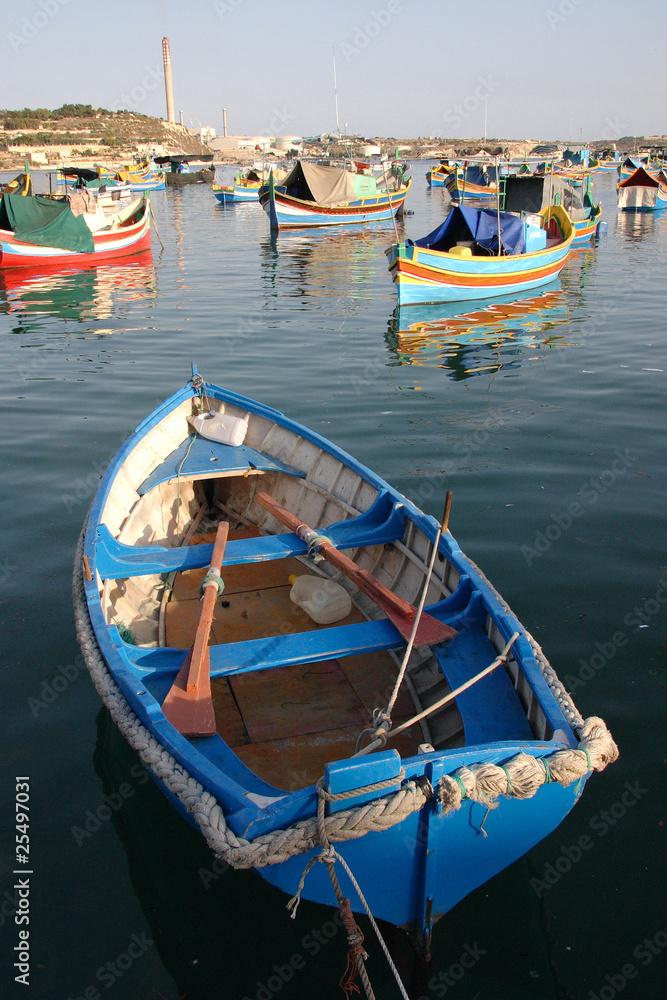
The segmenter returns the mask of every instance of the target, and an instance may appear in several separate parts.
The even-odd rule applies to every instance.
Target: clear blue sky
[[[667,132],[663,95],[667,5],[663,0],[457,0],[338,0],[325,4],[310,0],[118,0],[101,6],[86,0],[17,0],[5,7],[0,45],[2,72],[0,106],[12,109],[84,103],[166,117],[161,45],[163,35],[170,39],[176,118],[182,109],[186,126],[210,125],[222,132],[222,108],[226,106],[229,134],[314,134],[336,128],[332,61],[335,50],[340,128],[369,136],[415,137],[420,136],[482,137],[486,113],[488,137],[514,138],[613,139],[625,134],[661,134]]]

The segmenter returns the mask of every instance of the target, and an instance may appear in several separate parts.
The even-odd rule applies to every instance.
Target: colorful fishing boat
[[[573,245],[582,245],[590,241],[597,233],[602,215],[601,203],[594,203],[592,192],[591,179],[589,174],[583,189],[561,174],[554,174],[550,172],[537,174],[523,173],[515,174],[501,181],[502,194],[500,204],[504,211],[528,214],[541,213],[551,204],[561,205],[566,211],[574,227]]]
[[[29,196],[33,194],[33,190],[32,179],[26,162],[26,171],[18,175],[14,179],[0,187],[0,196],[6,194],[15,194],[23,196]]]
[[[446,160],[441,160],[438,166],[433,168],[426,172],[426,178],[429,186],[434,187],[444,187],[448,179],[460,165],[455,163],[451,163]]]
[[[259,201],[269,217],[272,229],[358,224],[382,221],[401,216],[411,183],[407,167],[394,162],[380,178],[333,166],[324,166],[300,159],[287,176],[277,183],[272,172],[267,183],[260,189]]]
[[[163,171],[154,169],[150,161],[146,159],[143,163],[132,166],[127,166],[116,169],[98,166],[97,171],[99,177],[103,180],[110,180],[124,184],[129,184],[133,192],[142,192],[154,190],[163,190],[166,186],[166,176]]]
[[[268,180],[271,170],[257,170],[252,168],[244,172],[238,171],[232,184],[226,185],[213,184],[213,192],[217,200],[224,204],[251,202],[258,202],[260,189]],[[283,177],[284,173],[276,174],[276,179]]]
[[[111,217],[91,198],[91,206],[82,195],[63,198],[36,195],[28,198],[15,194],[5,194],[0,205],[0,267],[53,267],[80,263],[90,260],[100,262],[136,253],[150,247],[150,220],[148,199],[141,197]],[[77,214],[72,206],[72,197],[82,198],[80,205],[74,204]]]
[[[592,165],[596,171],[601,173],[618,171],[621,165],[621,159],[616,149],[607,149],[602,151]]]
[[[450,175],[445,183],[446,188],[450,195],[452,201],[462,203],[466,201],[488,201],[495,200],[498,195],[497,175],[495,166],[486,167],[485,165],[469,165],[460,170],[456,168]]]
[[[166,186],[176,187],[200,183],[210,183],[214,180],[215,168],[211,166],[203,166],[199,169],[192,169],[191,165],[198,163],[211,163],[213,159],[213,154],[194,154],[190,155],[182,154],[181,155],[163,156],[154,157],[154,161],[159,167],[164,168],[164,177]]]
[[[446,526],[429,517],[377,475],[334,444],[264,404],[203,381],[194,368],[192,380],[143,420],[111,461],[93,500],[75,559],[74,584],[77,634],[95,685],[115,721],[176,808],[200,830],[215,853],[236,868],[253,868],[283,891],[328,905],[335,901],[326,864],[311,864],[325,851],[353,911],[367,905],[376,917],[411,929],[426,943],[437,918],[555,829],[575,804],[590,773],[615,759],[618,751],[600,719],[583,720],[541,651],[476,565],[462,553]]]
[[[658,211],[667,208],[667,175],[661,170],[654,173],[640,166],[629,176],[622,180],[617,186],[618,208],[627,211]]]
[[[435,230],[422,239],[395,244],[386,251],[390,272],[397,288],[399,305],[484,298],[496,294],[501,295],[541,286],[555,279],[565,263],[576,233],[567,212],[560,206],[552,206],[540,213],[526,218],[510,213],[461,205],[453,207],[444,222]]]

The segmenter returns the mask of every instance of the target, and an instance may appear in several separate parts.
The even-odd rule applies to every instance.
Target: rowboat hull
[[[495,201],[498,195],[498,189],[496,185],[483,186],[469,182],[464,184],[459,175],[452,177],[446,181],[446,186],[451,198],[455,202],[464,202],[470,200],[486,202]]]
[[[553,246],[541,251],[510,256],[459,256],[452,253],[432,250],[413,245],[395,244],[386,251],[390,273],[397,289],[399,305],[421,304],[486,298],[490,296],[510,294],[547,285],[557,277],[565,263],[574,239],[574,230],[572,222],[563,210],[557,207],[551,209],[552,220],[558,218],[563,238]]]
[[[312,569],[301,534],[284,534],[256,496],[266,490],[302,520],[327,530],[334,546],[353,552],[357,566],[390,583],[395,596],[417,603],[438,524],[371,471],[330,442],[263,404],[195,379],[146,418],[114,457],[94,498],[75,564],[75,608],[79,637],[93,680],[114,718],[176,808],[203,833],[212,848],[236,867],[256,867],[264,879],[294,894],[308,860],[318,854],[318,835],[304,841],[302,829],[317,830],[318,777],[324,772],[323,787],[345,796],[326,805],[326,824],[337,851],[356,875],[373,915],[429,937],[435,919],[555,829],[576,802],[590,771],[614,759],[612,743],[603,763],[593,741],[577,746],[600,728],[585,724],[534,642],[448,532],[440,538],[426,602],[429,615],[458,629],[455,638],[421,650],[408,664],[409,690],[400,696],[406,732],[389,736],[389,748],[355,758],[355,739],[366,723],[367,707],[388,698],[380,673],[388,663],[395,678],[406,641],[373,601],[348,582],[353,617],[330,627],[318,627],[290,603],[287,576],[294,562]],[[226,601],[217,614],[209,653],[217,732],[205,738],[186,738],[168,722],[161,708],[191,642],[175,619],[189,592],[197,608],[196,585],[211,559],[211,544],[186,544],[193,530],[216,506],[232,524],[222,567]],[[193,436],[187,419],[205,399],[205,406],[248,422],[244,444],[232,446]],[[489,802],[460,781],[480,764],[495,764],[503,784]],[[314,865],[302,888],[302,897],[328,904],[334,900],[325,865]],[[444,705],[435,699],[485,668],[512,638],[506,662]],[[537,774],[534,796],[518,800],[508,779],[516,758]],[[562,754],[574,759],[580,780],[566,786],[555,777]],[[178,594],[163,635],[159,608],[175,574]],[[358,912],[363,906],[344,870],[339,871],[340,886]],[[350,816],[356,831],[346,838],[332,831]],[[378,826],[369,818],[390,807],[391,819]],[[254,604],[262,595],[275,611],[271,616]],[[411,714],[425,708],[429,718],[418,725]]]
[[[213,192],[217,200],[223,204],[234,203],[255,202],[259,202],[259,191],[261,185],[259,183],[246,185],[238,184],[227,186],[213,186]]]
[[[127,180],[133,192],[140,192],[162,190],[166,188],[165,173],[159,172],[157,176],[144,179],[135,179],[130,176]]]
[[[172,172],[165,172],[165,178],[166,186],[173,187],[178,187],[192,184],[205,183],[212,183],[214,175],[214,169],[204,168],[200,170],[186,173]]]
[[[12,231],[0,230],[0,268],[21,267],[58,267],[62,265],[77,265],[90,261],[99,263],[131,255],[150,248],[151,244],[150,227],[150,216],[147,202],[145,202],[136,221],[126,223],[114,230],[102,231],[93,234],[94,252],[75,252],[52,247],[45,247],[15,240]]]

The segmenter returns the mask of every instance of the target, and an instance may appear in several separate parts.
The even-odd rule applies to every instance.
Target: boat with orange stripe
[[[439,228],[422,239],[395,244],[386,251],[390,272],[397,288],[399,305],[485,298],[538,287],[551,281],[560,273],[575,238],[575,228],[563,206],[550,206],[537,215],[525,216],[485,209],[474,209],[466,205],[454,207]]]

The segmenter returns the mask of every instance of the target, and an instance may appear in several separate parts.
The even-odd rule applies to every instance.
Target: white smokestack
[[[172,78],[171,67],[170,48],[168,39],[165,36],[162,41],[163,56],[165,83],[167,110],[167,121],[175,123]]]

